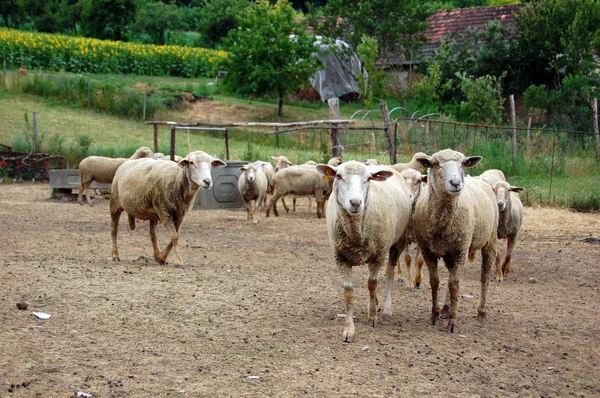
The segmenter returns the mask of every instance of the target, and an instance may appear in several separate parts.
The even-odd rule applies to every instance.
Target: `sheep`
[[[276,157],[274,156],[270,157],[276,162],[275,168],[275,172],[279,171],[281,169],[288,167],[292,165],[292,162],[286,157],[281,155]]]
[[[388,166],[395,170],[399,172],[401,172],[404,170],[411,168],[416,170],[420,170],[422,168],[421,167],[417,160],[419,158],[428,156],[424,153],[422,152],[418,152],[413,155],[411,160],[407,163],[398,163]]]
[[[379,161],[378,160],[373,158],[369,158],[364,160],[363,163],[367,165],[379,165]]]
[[[416,262],[417,268],[416,278],[413,280],[411,270],[412,258],[409,252],[409,247],[412,243],[416,243],[414,236],[414,213],[416,201],[420,194],[422,186],[427,182],[427,175],[422,175],[419,171],[410,168],[401,172],[409,188],[411,203],[411,216],[409,224],[407,244],[406,246],[404,258],[405,262],[409,288],[413,288],[420,289],[423,276],[422,271],[424,261],[417,246]],[[403,280],[402,276],[403,274],[401,264],[398,264],[397,276],[399,281]]]
[[[272,182],[273,186],[273,194],[266,211],[266,217],[270,217],[271,208],[276,216],[279,216],[276,204],[277,200],[288,194],[299,195],[314,195],[317,203],[317,217],[321,219],[324,215],[324,205],[331,192],[332,184],[332,180],[324,180],[324,178],[319,172],[315,166],[297,165],[281,169],[274,174]]]
[[[118,168],[127,160],[151,157],[153,153],[148,147],[144,146],[137,149],[133,155],[129,158],[113,158],[97,156],[89,156],[83,159],[79,164],[80,184],[78,195],[78,203],[82,206],[82,196],[85,191],[86,201],[90,206],[94,206],[89,195],[89,187],[93,181],[107,184],[112,183],[115,174]]]
[[[257,161],[253,163],[255,163],[262,171],[264,173],[267,180],[267,189],[265,194],[263,198],[259,204],[259,207],[264,205],[265,209],[268,206],[270,195],[272,195],[273,190],[272,183],[272,179],[275,171],[271,163],[264,161]]]
[[[386,298],[383,310],[383,320],[390,320],[392,313],[392,294],[394,268],[406,243],[411,204],[409,190],[400,174],[386,167],[378,166],[368,166],[356,161],[350,161],[339,166],[318,165],[317,170],[330,179],[334,179],[332,197],[328,202],[326,219],[329,238],[335,260],[343,276],[344,295],[346,302],[346,315],[343,336],[344,342],[354,342],[355,330],[353,319],[353,310],[355,298],[352,280],[352,267],[367,263],[369,268],[368,287],[370,295],[367,322],[375,328],[377,321],[377,273],[387,258],[386,285]]]
[[[260,203],[263,201],[267,191],[268,185],[267,178],[261,167],[255,163],[250,163],[240,168],[241,174],[238,180],[238,188],[247,211],[247,220],[253,219],[252,220],[254,224],[258,224],[259,220],[259,213]]]
[[[459,281],[458,273],[468,257],[473,260],[477,250],[481,250],[482,255],[481,278],[481,294],[478,312],[478,319],[483,322],[486,317],[485,308],[490,268],[498,252],[497,228],[498,224],[498,209],[493,191],[489,185],[481,180],[465,176],[464,169],[473,167],[480,163],[483,157],[477,156],[466,157],[462,153],[446,149],[429,156],[417,158],[419,165],[428,169],[428,180],[416,202],[414,221],[415,238],[428,268],[432,293],[432,311],[430,323],[439,327],[441,321],[438,303],[438,292],[439,280],[437,267],[439,258],[443,258],[445,264],[449,272],[448,294],[441,314],[441,318],[450,318],[446,329],[450,332],[457,332],[458,328],[457,316]],[[448,306],[448,295],[451,301]]]
[[[486,182],[491,186],[500,181],[507,181],[507,180],[504,174],[501,170],[495,169],[490,169],[485,171],[477,177]]]
[[[329,160],[327,164],[331,166],[339,166],[342,162],[341,157],[334,157]],[[308,207],[308,211],[311,212],[313,204],[313,195],[308,195],[308,201],[309,199]],[[316,166],[317,163],[311,160],[310,160],[302,164],[302,166]],[[298,195],[293,196],[293,212],[296,212],[296,207]],[[282,203],[287,213],[289,210],[282,197]]]
[[[153,159],[162,160],[169,160],[163,153],[159,152],[155,152],[152,156]]]
[[[497,281],[502,283],[504,275],[509,273],[512,253],[523,219],[523,205],[519,197],[518,193],[524,190],[524,188],[512,186],[506,181],[499,181],[491,185],[496,197],[499,214],[498,228],[497,231],[498,239],[507,239],[507,248],[504,261],[500,267],[501,257],[499,252],[496,259],[497,275]]]
[[[117,236],[120,216],[123,211],[128,212],[130,230],[135,230],[135,219],[150,220],[150,236],[154,251],[154,259],[159,264],[164,265],[172,248],[176,266],[184,266],[178,251],[179,231],[187,211],[191,206],[199,188],[208,189],[212,188],[211,167],[223,167],[227,164],[219,159],[214,158],[202,151],[195,151],[190,153],[178,163],[159,161],[152,159],[128,160],[118,169],[113,180],[110,204],[112,247],[112,258],[114,262],[120,260],[117,248]],[[160,250],[157,239],[157,225],[159,221],[165,226],[170,235],[170,242],[164,250]]]

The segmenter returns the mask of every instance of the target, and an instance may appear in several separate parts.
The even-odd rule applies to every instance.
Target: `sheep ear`
[[[245,165],[244,167],[242,167],[239,169],[242,173],[246,171],[247,169]]]
[[[425,175],[421,177],[421,182],[425,184],[427,183],[428,177],[429,176]]]
[[[477,166],[481,161],[483,158],[480,156],[472,156],[464,159],[464,160],[462,163],[464,168],[469,168]]]
[[[316,167],[317,169],[322,175],[327,176],[335,176],[337,172],[336,168],[325,164],[318,164]]]
[[[183,167],[188,166],[190,162],[189,161],[187,158],[184,158],[177,162],[177,165]],[[169,158],[170,160],[170,157]]]
[[[211,162],[212,167],[218,168],[220,167],[224,167],[228,165],[223,161],[219,159],[213,159],[212,164]]]
[[[386,170],[382,170],[375,172],[371,173],[369,180],[380,181],[384,181],[388,179],[390,177],[394,175],[394,173],[390,171]]]
[[[418,157],[416,160],[418,164],[422,167],[426,169],[432,167],[432,165],[429,157]]]
[[[278,158],[274,156],[272,156],[270,157],[274,160],[278,160]]]
[[[525,189],[522,187],[511,186],[510,189],[510,191],[518,193],[523,191]]]

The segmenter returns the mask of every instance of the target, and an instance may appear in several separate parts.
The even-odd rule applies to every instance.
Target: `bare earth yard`
[[[422,290],[410,291],[404,283],[394,285],[394,319],[372,328],[366,324],[367,267],[356,269],[356,342],[347,345],[342,338],[344,304],[342,283],[334,264],[324,221],[303,206],[296,213],[261,219],[259,226],[248,224],[243,211],[193,210],[182,226],[181,253],[187,267],[159,266],[153,260],[147,225],[140,223],[133,233],[128,232],[126,217],[122,217],[119,238],[121,262],[112,262],[108,200],[97,197],[95,207],[79,206],[71,200],[51,199],[49,184],[25,182],[0,184],[0,397],[69,397],[80,391],[99,397],[285,397],[304,396],[327,397],[439,396],[448,397],[511,397],[600,396],[600,245],[577,241],[588,236],[600,237],[600,216],[554,209],[526,208],[524,228],[513,257],[513,270],[501,285],[491,281],[488,299],[488,321],[481,325],[476,319],[479,291],[479,260],[462,269],[458,335],[428,324],[431,298],[427,274]],[[31,311],[49,312],[50,320],[35,319]],[[166,231],[160,226],[158,239],[164,247],[167,241]],[[29,302],[27,310],[17,310],[16,302]],[[380,272],[380,303],[383,297],[383,272]]]

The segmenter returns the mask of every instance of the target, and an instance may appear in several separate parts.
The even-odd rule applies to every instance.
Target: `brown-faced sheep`
[[[411,160],[407,163],[398,163],[388,166],[395,170],[399,172],[411,168],[416,170],[420,170],[422,168],[421,167],[417,160],[419,158],[428,156],[424,153],[422,152],[418,152],[413,155]]]
[[[318,165],[317,169],[328,178],[334,180],[332,196],[328,203],[326,216],[329,238],[336,263],[342,274],[346,307],[345,326],[343,332],[344,341],[350,342],[354,341],[355,329],[353,318],[353,311],[355,296],[352,279],[352,267],[367,264],[369,268],[368,287],[370,298],[368,306],[368,323],[375,327],[377,322],[377,275],[379,270],[387,260],[386,282],[386,299],[383,308],[383,319],[388,320],[392,314],[392,291],[395,265],[406,244],[407,230],[411,209],[409,190],[400,174],[384,166],[367,166],[357,161],[350,161],[339,166]]]
[[[409,189],[412,206],[411,207],[411,216],[408,229],[408,235],[407,244],[404,253],[404,259],[406,266],[406,270],[408,282],[408,287],[413,288],[420,289],[423,276],[422,269],[424,264],[424,260],[417,245],[417,251],[415,256],[417,269],[416,277],[413,279],[411,270],[412,258],[409,252],[410,246],[412,243],[416,243],[414,235],[414,213],[416,201],[420,194],[422,187],[427,182],[427,176],[423,175],[418,171],[412,168],[402,171],[401,173],[404,178]],[[403,274],[401,264],[398,264],[397,275],[398,281],[402,281]]]
[[[184,265],[178,252],[179,230],[187,211],[189,210],[199,188],[208,189],[212,187],[211,167],[222,167],[226,166],[225,162],[214,158],[202,151],[195,151],[190,153],[178,163],[146,159],[128,160],[118,169],[113,180],[110,204],[112,244],[112,257],[114,261],[120,260],[117,248],[117,237],[120,215],[124,211],[128,213],[130,229],[135,229],[135,219],[150,220],[150,236],[154,251],[154,257],[157,263],[164,265],[172,248],[175,253],[175,265]],[[157,239],[157,225],[159,221],[165,226],[170,235],[170,241],[166,248],[161,252]]]
[[[240,193],[247,211],[247,219],[248,221],[252,220],[254,224],[258,224],[259,220],[259,215],[260,203],[263,201],[267,191],[268,185],[267,178],[261,167],[256,163],[250,163],[240,168],[241,174],[238,180],[238,189]]]
[[[118,168],[127,160],[143,158],[152,156],[152,151],[147,147],[139,147],[130,158],[113,158],[98,156],[90,156],[83,159],[79,164],[80,184],[78,195],[78,203],[82,206],[82,196],[84,192],[88,203],[91,207],[93,204],[89,195],[89,190],[90,184],[94,181],[107,184],[112,182]]]
[[[489,185],[481,180],[465,176],[464,169],[476,166],[482,160],[480,156],[465,157],[462,153],[447,149],[436,153],[429,157],[423,157],[416,159],[421,166],[428,169],[428,180],[417,200],[414,217],[415,227],[415,237],[428,268],[432,293],[432,311],[430,320],[433,325],[440,325],[440,316],[449,318],[447,329],[450,332],[457,332],[457,316],[459,281],[459,274],[468,256],[472,259],[479,249],[482,254],[480,304],[478,310],[478,319],[483,322],[486,317],[485,308],[490,269],[498,252],[497,228],[498,224],[498,209],[493,191]],[[438,292],[439,280],[437,266],[441,257],[449,271],[449,289],[450,305],[446,302],[441,314],[438,305]]]
[[[519,197],[518,192],[522,192],[524,188],[512,186],[505,181],[498,181],[491,186],[496,196],[499,214],[497,234],[499,239],[507,239],[507,248],[505,258],[501,266],[501,256],[499,251],[496,261],[497,273],[497,282],[503,281],[504,275],[509,273],[513,249],[523,221],[523,205]]]

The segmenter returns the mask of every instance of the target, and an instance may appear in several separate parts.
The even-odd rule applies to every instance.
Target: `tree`
[[[174,3],[166,4],[161,1],[153,1],[148,3],[137,12],[135,22],[132,26],[132,29],[135,34],[145,33],[151,37],[154,44],[164,45],[166,42],[166,35],[167,31],[187,29],[188,27],[183,18],[180,10]]]
[[[320,62],[313,54],[318,51],[314,36],[307,35],[300,24],[295,22],[295,13],[288,0],[280,0],[272,6],[268,0],[257,0],[240,15],[238,27],[230,32],[224,42],[225,48],[230,54],[218,65],[229,72],[220,83],[227,90],[245,95],[256,95],[275,94],[279,98],[278,107],[278,116],[282,115],[283,104],[285,95],[301,87],[316,70]]]
[[[221,40],[227,36],[228,32],[237,28],[238,24],[237,17],[243,13],[248,8],[250,4],[249,0],[204,0],[200,16],[197,27],[197,31],[202,34],[202,43],[205,47],[216,48],[220,46]]]
[[[21,8],[20,8],[17,0],[3,0],[0,4],[0,19],[5,27],[15,27],[17,23],[22,16]]]
[[[123,32],[127,24],[133,21],[136,11],[136,4],[135,0],[82,0],[82,11],[81,16],[83,33],[88,36],[100,39],[121,40],[123,37]]]
[[[311,11],[309,22],[315,29],[317,33],[326,37],[337,38],[348,42],[355,51],[363,36],[376,38],[379,50],[378,59],[389,65],[391,60],[400,61],[412,58],[418,48],[425,40],[423,32],[427,26],[427,19],[434,11],[435,4],[424,0],[373,0],[368,2],[360,0],[329,0],[326,6]],[[321,13],[324,18],[318,18]]]

